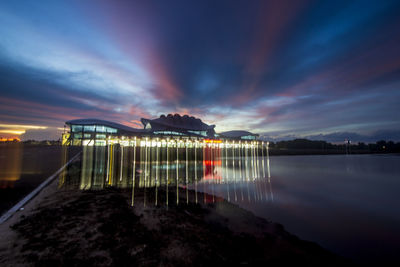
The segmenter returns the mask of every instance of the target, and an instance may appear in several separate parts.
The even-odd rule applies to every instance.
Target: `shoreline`
[[[349,154],[337,153],[290,153],[292,154],[288,153],[284,154],[285,153],[279,154],[280,153],[275,154],[271,153],[273,154],[269,154],[270,159],[272,157],[291,156],[364,156],[362,155],[368,156],[366,155],[376,156],[380,155],[382,156],[386,155],[387,156],[391,155],[395,156],[399,156],[400,154],[400,153],[353,153]]]
[[[298,156],[302,155],[306,156],[311,155],[394,155],[398,154],[399,156],[400,152],[389,152],[385,153],[379,152],[371,152],[359,151],[348,153],[341,151],[326,151],[320,150],[322,151],[316,150],[276,150],[270,149],[269,152],[269,156]]]
[[[315,243],[301,240],[295,236],[285,231],[282,225],[264,220],[241,208],[222,199],[213,204],[193,203],[194,192],[189,191],[190,201],[188,205],[183,197],[180,205],[154,206],[154,194],[148,190],[144,199],[145,191],[138,189],[135,193],[135,205],[131,207],[130,198],[131,191],[112,188],[100,190],[74,191],[57,189],[57,178],[51,183],[20,211],[0,226],[0,233],[3,238],[0,242],[0,264],[7,266],[11,265],[54,264],[59,265],[82,264],[110,266],[129,263],[143,265],[165,265],[170,266],[192,264],[198,265],[215,264],[270,264],[279,265],[305,263],[309,265],[327,265],[348,264],[348,261],[324,249]],[[160,191],[159,199],[166,196],[166,191]],[[201,194],[200,198],[209,196]],[[143,206],[146,198],[147,206]]]

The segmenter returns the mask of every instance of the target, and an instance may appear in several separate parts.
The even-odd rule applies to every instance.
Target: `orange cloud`
[[[253,99],[258,97],[257,88],[259,84],[260,78],[268,66],[268,61],[281,40],[282,36],[289,24],[300,12],[304,7],[306,3],[305,1],[276,1],[265,1],[263,6],[259,10],[257,26],[259,30],[257,31],[253,40],[253,45],[250,49],[250,55],[246,67],[246,75],[248,76],[243,82],[241,94],[236,96],[232,99],[235,104],[243,104]]]

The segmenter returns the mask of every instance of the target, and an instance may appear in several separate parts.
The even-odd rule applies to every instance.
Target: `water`
[[[14,144],[0,144],[0,214],[10,208],[26,195],[29,193],[48,177],[53,174],[56,170],[60,168],[61,164],[62,146],[56,146],[26,145],[19,143]]]
[[[323,156],[285,156],[271,157],[271,177],[274,196],[274,201],[267,204],[255,203],[237,203],[260,216],[283,224],[288,231],[297,235],[303,239],[315,241],[324,247],[339,254],[363,263],[399,262],[397,254],[400,248],[400,199],[399,195],[400,183],[400,155],[325,155]]]
[[[258,199],[252,195],[257,188],[252,181],[249,186],[242,183],[236,184],[236,191],[240,192],[250,190],[249,198],[232,198],[232,188],[236,183],[216,184],[206,187],[204,191],[223,197],[254,213],[258,216],[283,224],[287,230],[303,239],[313,241],[338,254],[347,257],[364,264],[400,263],[397,255],[400,248],[400,199],[399,195],[400,183],[400,155],[318,155],[314,156],[282,156],[270,157],[270,178],[268,198]]]
[[[223,198],[253,212],[259,216],[284,225],[287,230],[303,239],[314,241],[334,252],[362,263],[372,263],[399,262],[396,254],[400,247],[400,220],[398,191],[400,187],[400,155],[335,155],[313,156],[284,156],[266,157],[266,150],[242,149],[212,149],[172,147],[166,148],[149,147],[140,148],[113,146],[115,147],[84,147],[81,159],[70,166],[60,177],[60,186],[77,189],[99,189],[111,186],[132,189],[132,205],[184,205],[189,199],[185,195],[185,190],[193,189],[198,192],[206,192]],[[176,193],[176,197],[159,199],[154,202],[141,203],[135,202],[134,194],[138,187],[153,192],[163,189]],[[189,201],[214,202],[218,205],[219,198],[214,196]]]

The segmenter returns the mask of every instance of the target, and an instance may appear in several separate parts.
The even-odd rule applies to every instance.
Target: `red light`
[[[207,166],[210,166],[215,165],[213,166],[217,165],[220,166],[222,165],[222,161],[220,160],[203,160],[203,164]]]

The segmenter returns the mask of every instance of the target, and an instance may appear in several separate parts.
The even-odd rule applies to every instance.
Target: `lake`
[[[21,143],[11,144],[0,144],[0,214],[6,211],[10,208],[25,196],[35,189],[38,185],[51,175],[62,166],[63,156],[66,153],[62,146],[38,145],[28,145]],[[81,149],[72,147],[67,149],[72,153],[76,153]]]
[[[400,183],[400,155],[323,155],[321,156],[280,156],[270,157],[270,168],[273,199],[266,202],[238,202],[239,205],[253,212],[259,216],[283,224],[287,230],[303,239],[314,241],[329,250],[363,263],[377,263],[399,261],[398,254],[400,247],[400,199],[399,195]],[[219,193],[226,196],[224,192]]]

